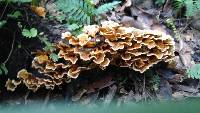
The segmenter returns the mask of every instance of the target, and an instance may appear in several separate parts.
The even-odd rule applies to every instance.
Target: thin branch
[[[0,20],[1,20],[7,8],[8,4],[8,2],[7,2],[5,7],[1,15]]]
[[[146,100],[146,89],[145,91],[146,87],[146,85],[145,81],[146,83],[145,74],[143,74],[143,95],[145,98],[145,102]]]
[[[29,91],[27,91],[24,97],[25,103],[25,105],[29,103],[28,102],[27,99],[30,93],[30,89]]]
[[[47,105],[49,101],[50,97],[51,90],[50,89],[46,95],[44,102],[42,106],[42,110],[45,109],[45,108]]]
[[[195,18],[197,19],[190,20],[188,23],[187,21],[185,27],[178,31],[181,33],[190,25],[195,21],[199,20],[200,18]]]
[[[165,2],[162,7],[162,11],[166,11],[167,7],[168,8],[171,1],[172,0],[165,0]]]
[[[7,58],[3,63],[4,64],[6,64],[10,58],[13,50],[14,46],[15,39],[16,31],[14,32],[13,41],[11,47],[11,49]]]

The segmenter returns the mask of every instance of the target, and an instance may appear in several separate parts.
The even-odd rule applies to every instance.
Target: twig
[[[145,85],[146,85],[145,80],[145,74],[142,76],[144,76],[143,81],[143,95],[145,95],[145,100],[146,102],[146,98]]]
[[[7,2],[5,7],[1,15],[0,20],[1,20],[7,8],[8,4],[8,2]]]
[[[199,20],[200,18],[195,18],[197,19],[194,19],[187,23],[187,24],[184,28],[180,30],[180,33],[182,33],[189,25],[195,21]]]
[[[179,29],[179,33],[181,33],[194,21],[191,20],[190,22],[186,22],[186,23],[185,27],[180,30]]]
[[[200,85],[200,80],[199,80],[196,88],[194,89],[198,90]],[[194,93],[193,91],[192,96]]]
[[[162,7],[162,11],[166,10],[167,6],[168,7],[171,0],[166,0],[163,6]]]
[[[48,103],[50,98],[50,94],[51,90],[49,90],[45,98],[44,102],[42,106],[42,109],[46,109],[44,108],[46,107]]]
[[[23,10],[25,13],[26,19],[26,23],[27,21],[29,28],[31,26],[29,22],[29,18],[28,13],[26,8],[23,8]]]
[[[29,91],[27,91],[24,98],[25,102],[25,106],[28,102],[27,99],[30,93],[30,89]]]
[[[11,49],[7,58],[3,63],[4,64],[6,64],[10,58],[11,55],[13,50],[14,46],[15,39],[16,31],[14,32],[13,41],[11,47]]]

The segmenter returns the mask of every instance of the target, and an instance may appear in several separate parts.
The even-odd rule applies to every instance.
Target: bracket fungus
[[[62,40],[55,44],[57,54],[58,54],[59,59],[56,63],[49,57],[51,52],[45,52],[39,51],[34,53],[35,57],[32,63],[32,67],[37,70],[46,76],[46,78],[38,77],[34,76],[30,73],[23,69],[18,74],[18,78],[24,82],[29,89],[36,91],[38,88],[43,86],[50,89],[53,89],[55,85],[59,85],[65,82],[69,82],[71,78],[77,78],[81,71],[99,67],[104,70],[108,65],[113,65],[121,67],[129,67],[129,68],[142,73],[154,65],[161,61],[167,62],[173,59],[174,53],[174,45],[175,43],[172,37],[160,31],[152,30],[143,30],[137,29],[133,27],[124,27],[121,25],[112,21],[106,21],[101,23],[101,25],[94,25],[84,26],[83,33],[75,37],[69,32],[62,33]]]

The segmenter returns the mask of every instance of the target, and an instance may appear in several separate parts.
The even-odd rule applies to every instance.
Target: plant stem
[[[3,63],[4,64],[6,64],[10,58],[14,47],[15,38],[16,32],[15,30],[12,43],[11,48],[11,49],[7,58]]]
[[[8,2],[7,2],[5,7],[0,18],[0,20],[1,20],[7,8],[8,4]]]

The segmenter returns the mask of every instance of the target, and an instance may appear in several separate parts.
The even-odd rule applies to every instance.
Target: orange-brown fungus
[[[71,35],[71,33],[69,32],[62,33],[62,39],[59,43],[55,44],[57,53],[59,58],[58,62],[54,62],[50,57],[51,51],[50,53],[39,51],[34,53],[36,56],[32,63],[32,67],[36,69],[47,77],[43,78],[34,76],[30,73],[23,69],[18,74],[18,78],[24,82],[29,89],[36,90],[43,85],[47,88],[53,89],[55,85],[59,85],[64,82],[68,82],[72,78],[77,78],[81,71],[86,70],[93,68],[99,67],[104,70],[108,65],[115,65],[121,67],[128,67],[136,71],[142,73],[148,69],[154,64],[156,64],[161,61],[169,62],[173,58],[174,54],[174,41],[171,36],[159,31],[153,30],[143,30],[137,29],[133,27],[124,27],[119,24],[112,21],[104,21],[100,26],[96,25],[85,26],[82,33],[76,37]],[[11,84],[10,82],[7,84]],[[11,87],[15,88],[14,86]]]

